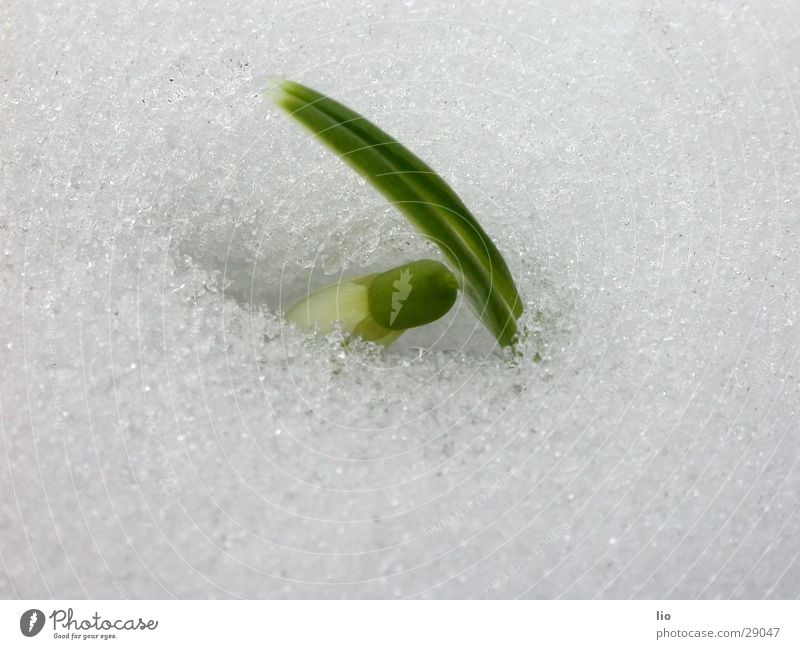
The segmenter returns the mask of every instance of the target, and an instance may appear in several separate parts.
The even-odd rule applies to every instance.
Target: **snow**
[[[2,4],[0,178],[0,426],[0,596],[21,598],[300,597],[758,598],[800,596],[800,471],[798,341],[800,337],[800,120],[797,109],[800,14],[792,3],[413,2],[86,2],[14,0]],[[260,96],[274,73],[331,93],[399,138],[448,179],[503,250],[525,301],[529,338],[519,359],[500,354],[465,305],[435,324],[407,335],[387,352],[362,344],[344,351],[336,334],[315,340],[281,323],[281,309],[312,287],[437,254],[378,193]]]

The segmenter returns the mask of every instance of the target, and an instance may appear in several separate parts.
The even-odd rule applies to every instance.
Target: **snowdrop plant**
[[[380,273],[323,288],[296,303],[287,312],[286,319],[302,327],[330,331],[337,321],[348,334],[389,346],[406,330],[432,322],[446,314],[455,302],[458,288],[462,289],[476,313],[501,346],[513,345],[518,335],[517,320],[522,313],[521,301],[509,269],[498,249],[451,187],[425,163],[396,140],[364,117],[331,98],[301,84],[280,78],[271,78],[267,96],[337,154],[388,199],[421,232],[438,246],[451,268],[433,260],[420,260]]]

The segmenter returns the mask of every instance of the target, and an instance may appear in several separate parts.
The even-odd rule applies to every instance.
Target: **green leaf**
[[[517,318],[522,314],[522,304],[508,266],[495,245],[451,187],[432,169],[400,143],[362,116],[331,98],[293,81],[279,80],[267,91],[272,100],[335,152],[394,204],[416,228],[438,246],[459,277],[464,291],[480,318],[502,346],[513,345],[517,334]]]

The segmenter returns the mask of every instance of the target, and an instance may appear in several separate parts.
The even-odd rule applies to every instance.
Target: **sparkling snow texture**
[[[800,339],[800,12],[796,3],[572,2],[241,2],[8,0],[2,3],[0,133],[0,426],[0,597],[415,597],[748,598],[800,596],[800,468],[798,346]],[[526,305],[523,357],[499,354],[466,305],[385,352],[364,344],[345,352],[336,336],[312,341],[281,323],[280,309],[313,287],[437,254],[377,192],[260,96],[269,75],[278,73],[330,93],[369,117],[429,162],[453,185],[506,255]]]

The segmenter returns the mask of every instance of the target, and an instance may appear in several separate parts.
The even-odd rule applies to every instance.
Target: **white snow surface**
[[[7,0],[0,5],[0,427],[0,596],[8,598],[751,598],[800,596],[800,443],[798,436],[800,309],[800,8],[793,2],[373,2]],[[271,74],[280,74],[329,93],[372,119],[440,171],[472,209],[508,260],[525,303],[528,337],[518,357],[499,353],[466,305],[384,351],[362,344],[344,350],[337,335],[315,340],[281,323],[282,308],[312,287],[438,254],[387,201],[261,95]]]

